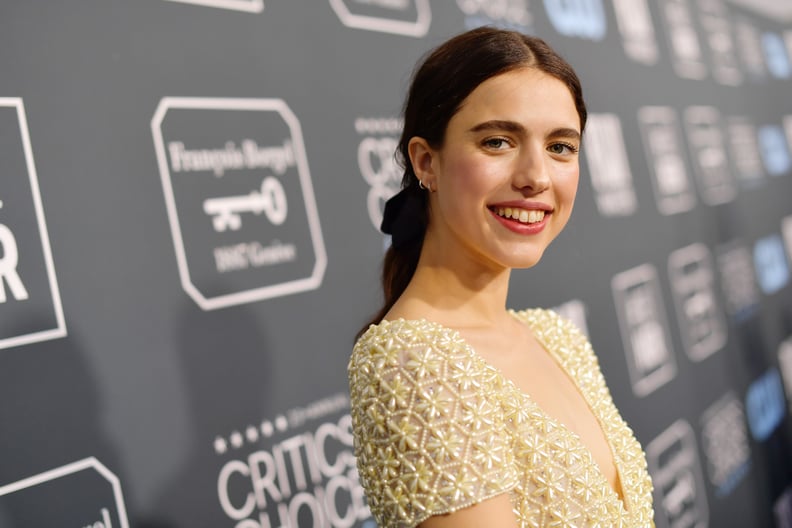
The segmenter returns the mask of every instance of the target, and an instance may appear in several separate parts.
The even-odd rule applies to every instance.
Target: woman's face
[[[531,267],[538,262],[547,246],[563,229],[571,213],[579,179],[580,120],[570,91],[561,81],[536,69],[520,68],[488,79],[471,92],[447,126],[444,144],[438,149],[433,149],[420,138],[413,138],[410,154],[416,174],[435,191],[430,196],[430,221],[424,244],[436,244],[440,254],[456,260],[467,256],[492,269]]]

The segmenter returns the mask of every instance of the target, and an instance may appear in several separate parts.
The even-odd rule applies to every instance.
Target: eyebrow
[[[527,130],[523,125],[517,122],[508,120],[490,120],[478,124],[471,128],[470,132],[477,132],[494,130],[498,130],[522,134],[526,134]],[[572,128],[562,127],[551,130],[547,137],[567,138],[580,141],[581,135],[578,131]]]

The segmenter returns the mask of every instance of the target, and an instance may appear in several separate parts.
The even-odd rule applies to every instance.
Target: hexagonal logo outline
[[[281,98],[218,98],[164,97],[157,106],[151,124],[158,164],[175,251],[181,284],[186,293],[205,311],[228,307],[316,289],[321,285],[327,265],[327,260],[300,123],[296,116]],[[207,297],[192,283],[180,226],[161,128],[165,116],[170,109],[251,111],[276,112],[288,127],[295,152],[295,156],[315,261],[312,272],[309,277],[263,287],[211,297]]]
[[[0,349],[9,348],[54,339],[62,338],[67,336],[67,329],[54,265],[46,222],[44,214],[37,174],[34,161],[24,105],[22,98],[14,97],[0,98],[0,107],[11,107],[16,109],[18,122],[28,176],[31,188],[36,218],[50,291],[52,303],[56,321],[56,327],[31,333],[0,339]]]
[[[344,0],[329,0],[331,7],[343,24],[347,27],[415,37],[422,37],[426,35],[431,23],[431,9],[428,0],[414,0],[417,12],[416,22],[410,22],[363,15],[356,15],[349,10]]]
[[[120,484],[120,479],[105,466],[94,457],[90,457],[50,470],[41,473],[0,487],[0,497],[25,489],[29,488],[83,471],[92,469],[109,482],[112,487],[121,528],[129,528],[126,509]]]

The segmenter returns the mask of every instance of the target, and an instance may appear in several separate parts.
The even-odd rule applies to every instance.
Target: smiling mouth
[[[491,207],[490,210],[499,216],[517,221],[524,224],[531,224],[541,222],[545,217],[546,212],[542,210],[531,210],[509,207]]]

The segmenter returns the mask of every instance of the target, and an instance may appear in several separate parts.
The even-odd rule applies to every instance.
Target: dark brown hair
[[[484,81],[500,74],[520,68],[535,68],[563,82],[571,92],[580,120],[581,133],[585,126],[587,113],[579,80],[572,67],[541,39],[516,32],[483,26],[455,36],[430,52],[414,73],[403,111],[404,125],[396,153],[398,161],[404,168],[402,189],[422,204],[419,215],[411,220],[421,226],[424,233],[429,220],[427,193],[420,187],[409,157],[408,146],[412,137],[421,137],[435,149],[442,146],[448,123],[470,93]],[[379,323],[405,290],[415,271],[423,244],[423,235],[396,249],[391,245],[384,258],[381,281],[384,295],[384,305],[359,333],[358,337],[372,324]]]

